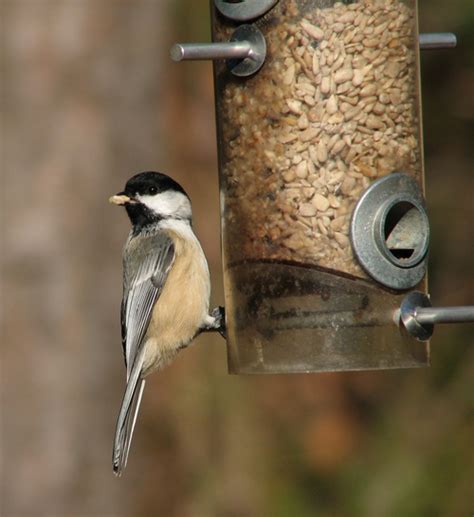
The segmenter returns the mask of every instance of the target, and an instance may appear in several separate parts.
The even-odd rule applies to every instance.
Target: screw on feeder
[[[230,70],[233,75],[241,77],[247,77],[257,72],[263,64],[266,56],[266,44],[263,34],[254,25],[242,25],[233,32],[230,42],[200,43],[178,43],[173,46],[170,51],[170,56],[173,61],[178,62],[184,60],[209,60],[225,59]]]

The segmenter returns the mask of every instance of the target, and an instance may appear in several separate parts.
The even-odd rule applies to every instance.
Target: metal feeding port
[[[418,183],[404,173],[393,173],[374,182],[364,193],[355,207],[351,223],[350,237],[355,254],[365,271],[378,282],[393,289],[406,289],[416,286],[426,273],[426,259],[429,241],[429,223],[423,198]]]
[[[266,13],[277,4],[278,0],[215,0],[214,4],[217,10],[224,16],[229,19],[240,22],[252,20],[261,16]]]

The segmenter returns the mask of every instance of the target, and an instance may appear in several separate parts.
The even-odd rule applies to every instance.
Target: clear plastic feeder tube
[[[351,216],[358,201],[373,182],[392,173],[404,173],[415,180],[423,192],[423,162],[420,103],[419,56],[416,0],[357,0],[349,3],[324,0],[280,0],[269,12],[252,22],[264,34],[267,50],[264,66],[253,77],[239,78],[231,74],[229,63],[215,62],[215,75],[225,283],[230,372],[240,373],[287,372],[390,368],[420,366],[428,364],[428,346],[402,334],[393,317],[407,291],[391,290],[373,279],[361,266],[354,253],[350,237]],[[213,41],[228,41],[238,24],[213,10]],[[424,281],[415,288],[424,291]]]

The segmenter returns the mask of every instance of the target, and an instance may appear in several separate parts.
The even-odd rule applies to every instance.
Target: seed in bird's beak
[[[118,205],[124,205],[128,203],[132,202],[132,199],[128,196],[124,194],[118,194],[110,197],[109,200],[110,203]]]

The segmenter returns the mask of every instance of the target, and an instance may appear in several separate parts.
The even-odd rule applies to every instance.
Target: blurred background
[[[127,470],[120,480],[111,472],[111,445],[125,378],[120,342],[121,250],[130,226],[124,212],[106,202],[135,171],[155,169],[171,174],[187,189],[194,203],[195,227],[212,267],[213,303],[223,303],[212,75],[210,63],[172,64],[167,53],[174,41],[209,41],[209,0],[1,0],[1,12],[2,271],[1,422],[1,516],[152,516],[295,517],[471,516],[474,508],[473,401],[474,348],[473,325],[438,326],[432,341],[432,367],[424,370],[254,377],[227,375],[225,343],[218,337],[202,336],[166,370],[149,378]],[[430,290],[435,305],[474,305],[473,243],[474,239],[474,3],[470,0],[419,2],[421,31],[454,31],[459,38],[457,50],[424,52],[422,62],[427,199],[431,222]]]

